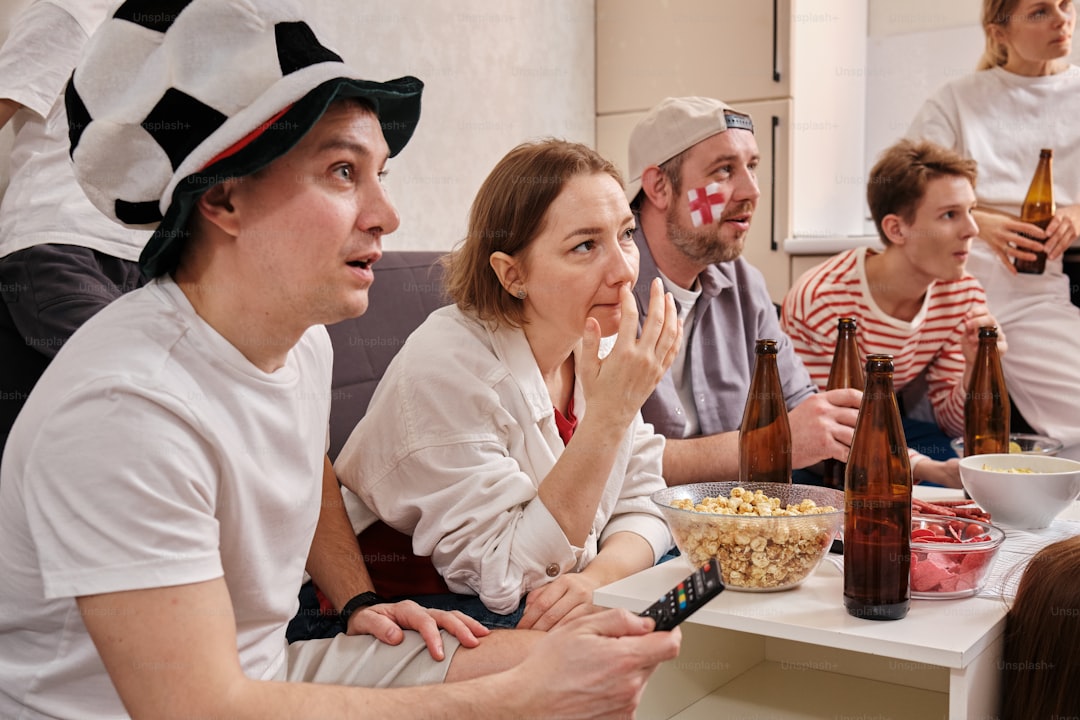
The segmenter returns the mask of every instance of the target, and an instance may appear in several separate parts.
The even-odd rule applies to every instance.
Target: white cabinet
[[[597,111],[598,115],[646,110],[667,96],[704,95],[730,101],[772,98],[790,96],[789,66],[792,19],[790,0],[596,0],[597,25]]]
[[[744,254],[764,274],[773,300],[779,303],[792,281],[791,261],[783,243],[794,235],[846,235],[862,228],[863,118],[865,114],[865,64],[867,0],[597,0],[597,149],[625,171],[628,135],[648,109],[667,96],[704,95],[718,98],[752,115],[762,160],[758,178],[762,193]]]

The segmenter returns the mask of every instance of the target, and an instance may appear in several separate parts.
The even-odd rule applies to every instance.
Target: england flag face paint
[[[723,194],[719,183],[713,182],[701,188],[697,188],[689,191],[688,197],[691,220],[694,227],[711,224],[720,218],[725,207],[727,199]]]

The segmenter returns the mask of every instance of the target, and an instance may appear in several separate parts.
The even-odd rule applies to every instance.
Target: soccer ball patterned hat
[[[339,55],[321,43],[304,18],[302,0],[126,0],[93,36],[67,87],[65,98],[74,173],[90,200],[106,215],[129,227],[155,230],[139,258],[143,273],[151,278],[174,269],[183,243],[188,215],[200,194],[226,178],[249,175],[287,152],[311,129],[335,98],[362,97],[374,107],[393,157],[407,144],[419,120],[422,82],[410,76],[381,83],[362,79]]]

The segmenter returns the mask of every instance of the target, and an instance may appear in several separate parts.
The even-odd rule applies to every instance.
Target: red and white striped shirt
[[[856,342],[863,357],[875,353],[886,353],[894,356],[894,387],[898,392],[926,369],[930,400],[937,424],[948,436],[957,437],[963,435],[965,388],[961,385],[965,362],[961,348],[964,316],[972,309],[986,309],[985,291],[975,278],[967,274],[958,281],[936,281],[928,289],[922,307],[912,321],[901,320],[884,313],[870,294],[865,268],[865,257],[870,248],[857,248],[839,254],[806,272],[787,293],[782,307],[781,324],[817,386],[825,389],[837,338],[837,322],[840,317],[853,317],[857,320]]]

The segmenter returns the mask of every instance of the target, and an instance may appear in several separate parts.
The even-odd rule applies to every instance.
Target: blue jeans
[[[330,638],[347,630],[336,613],[327,613],[320,608],[314,585],[310,581],[302,586],[299,593],[300,608],[297,614],[289,623],[286,635],[288,642],[311,639]],[[510,614],[501,615],[488,610],[477,596],[450,593],[440,594],[394,597],[390,601],[412,600],[425,607],[446,610],[459,610],[489,628],[514,628],[524,612],[524,602],[520,603],[518,608]]]
[[[514,628],[520,620],[525,608],[524,601],[520,602],[518,607],[509,614],[503,615],[490,611],[482,602],[478,596],[452,593],[399,597],[394,600],[412,600],[424,607],[451,611],[456,610],[475,619],[490,629],[505,628]]]
[[[957,457],[950,444],[951,440],[940,428],[936,423],[902,417],[902,424],[908,446],[935,460],[944,461]]]

